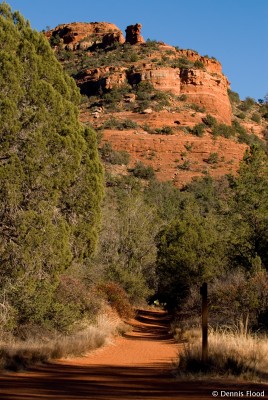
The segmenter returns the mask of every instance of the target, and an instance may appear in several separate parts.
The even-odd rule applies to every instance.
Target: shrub
[[[208,114],[203,118],[202,119],[203,123],[209,127],[214,127],[217,123],[217,122],[216,118],[215,118],[209,114]]]
[[[106,282],[108,283],[99,284],[98,289],[100,293],[104,294],[107,301],[111,306],[111,307],[115,309],[120,317],[125,318],[131,318],[133,315],[133,309],[129,301],[128,295],[127,294],[123,288],[118,284],[114,282]]]
[[[228,95],[231,103],[235,103],[235,104],[240,102],[240,98],[238,93],[233,91],[229,89],[228,90]]]
[[[175,68],[188,69],[193,67],[194,63],[190,61],[190,60],[185,57],[180,57],[172,62],[171,67]]]
[[[191,151],[193,146],[193,143],[191,143],[187,142],[184,146],[187,151]]]
[[[237,114],[237,117],[241,119],[245,119],[246,118],[246,114],[244,112],[240,112],[242,113]]]
[[[204,65],[203,62],[199,61],[201,60],[196,60],[193,65],[195,68],[200,69],[204,69]]]
[[[219,161],[219,157],[218,153],[214,152],[212,154],[211,152],[207,160],[205,161],[209,164],[217,164]]]
[[[100,154],[102,159],[107,162],[114,165],[126,165],[129,163],[130,155],[125,151],[116,151],[112,149],[112,144],[108,142],[103,145],[103,146],[100,150]]]
[[[257,122],[255,123],[260,123],[261,119],[260,114],[258,113],[253,113],[251,117],[252,121]]]
[[[135,92],[136,90],[137,100],[150,100],[152,95],[153,94],[155,90],[151,82],[147,81],[141,81],[141,82],[137,84],[134,88]]]
[[[176,168],[183,170],[190,170],[190,164],[191,166],[190,160],[185,160],[182,164],[178,165],[178,167]]]
[[[121,130],[134,129],[138,127],[138,124],[134,121],[128,119],[122,120],[118,120],[112,117],[112,118],[109,119],[105,121],[101,127],[103,129],[117,129]]]
[[[181,94],[183,95],[178,96],[178,100],[181,101],[186,101],[187,99],[187,95],[185,94]]]
[[[212,130],[212,135],[216,137],[218,136],[222,136],[226,138],[231,138],[229,137],[234,136],[235,132],[233,128],[231,126],[224,124],[218,124],[214,126]]]
[[[247,111],[252,108],[252,107],[255,103],[255,100],[254,99],[250,97],[246,97],[246,99],[240,104],[238,108],[243,111]]]
[[[173,133],[173,131],[172,127],[168,126],[164,126],[161,128],[157,128],[155,129],[155,133],[159,134],[168,135],[174,134]]]
[[[141,162],[137,162],[135,166],[131,171],[135,177],[143,179],[152,179],[155,177],[155,173],[152,167],[150,166],[146,166]]]
[[[50,40],[50,45],[53,47],[58,46],[60,43],[61,39],[59,35],[60,34],[55,34],[57,35],[53,35],[51,36],[49,42]]]
[[[197,112],[205,113],[203,112],[205,112],[205,108],[202,106],[198,105],[194,103],[193,102],[190,106],[190,108]]]
[[[195,135],[195,136],[202,137],[204,134],[205,125],[201,123],[196,125],[192,128],[191,133]]]

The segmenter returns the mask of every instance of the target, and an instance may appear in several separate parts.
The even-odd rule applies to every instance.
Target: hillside
[[[236,171],[248,144],[261,140],[265,142],[267,120],[261,117],[265,112],[262,105],[254,102],[240,102],[238,95],[230,90],[230,83],[222,71],[221,63],[213,57],[199,55],[196,51],[182,49],[160,42],[142,39],[140,24],[127,26],[125,38],[121,30],[111,23],[96,22],[63,24],[45,33],[65,69],[76,81],[83,96],[80,118],[82,122],[94,127],[98,131],[101,138],[100,147],[109,172],[113,174],[128,174],[137,162],[152,167],[158,179],[163,181],[172,180],[176,186],[181,187],[195,177],[207,175],[217,177]]]

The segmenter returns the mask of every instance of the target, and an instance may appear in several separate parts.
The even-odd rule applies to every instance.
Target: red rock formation
[[[229,87],[229,83],[226,77],[222,74],[210,74],[204,70],[192,69],[183,69],[180,74],[181,88],[181,93],[186,94],[188,98],[187,101],[189,101],[205,108],[207,112],[216,115],[217,119],[227,124],[231,124],[232,112],[229,98],[227,92],[227,88]]]
[[[109,46],[116,42],[121,44],[125,42],[125,40],[121,30],[115,25],[111,23],[102,22],[82,23],[78,23],[74,23],[58,25],[55,29],[46,32],[46,35],[49,40],[51,36],[57,37],[57,34],[60,38],[63,45],[66,45],[69,50],[75,50],[81,47],[87,48],[95,44],[101,44],[104,46]],[[83,46],[83,42],[87,44],[86,46]]]
[[[146,80],[151,82],[156,89],[168,91],[176,95],[187,94],[187,101],[198,105],[205,108],[207,112],[216,116],[218,120],[227,124],[231,124],[231,120],[232,112],[227,90],[229,83],[226,77],[221,73],[209,73],[208,71],[200,69],[183,69],[167,67],[159,67],[152,64],[144,64],[133,68],[131,73],[129,76],[129,81],[131,84]]]
[[[145,42],[143,38],[140,34],[142,25],[140,24],[137,24],[133,25],[127,26],[126,31],[126,42],[131,44],[132,45],[143,43]]]

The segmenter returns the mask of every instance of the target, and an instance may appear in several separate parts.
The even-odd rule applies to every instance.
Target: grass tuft
[[[180,355],[178,367],[180,377],[212,376],[217,377],[221,376],[226,377],[237,377],[249,380],[265,380],[268,376],[268,361],[266,356],[268,349],[267,337],[247,333],[245,327],[238,328],[218,330],[220,329],[211,330],[209,337],[209,353],[208,362],[204,365],[201,361],[201,336],[196,337],[196,331],[192,335],[188,331],[188,337],[190,337],[190,341],[184,345],[184,349]]]

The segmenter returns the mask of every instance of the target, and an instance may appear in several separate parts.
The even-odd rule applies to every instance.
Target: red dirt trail
[[[139,400],[160,400],[189,399],[193,400],[204,399],[213,399],[212,391],[218,391],[218,398],[228,397],[237,398],[263,398],[268,399],[268,385],[220,381],[220,383],[204,381],[181,382],[174,375],[174,362],[182,345],[177,345],[168,332],[169,320],[167,314],[162,311],[139,311],[136,320],[132,321],[133,330],[122,337],[116,338],[113,343],[84,357],[67,360],[60,360],[36,367],[26,372],[20,373],[5,373],[0,378],[0,400],[7,400]],[[265,391],[265,397],[248,397],[246,391]],[[240,391],[240,395],[231,394],[224,393]]]

